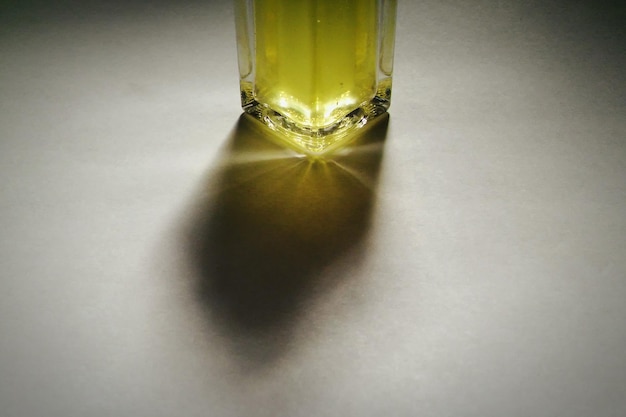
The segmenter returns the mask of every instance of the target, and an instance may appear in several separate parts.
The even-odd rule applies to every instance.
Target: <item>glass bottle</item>
[[[390,104],[397,0],[235,0],[235,8],[242,109],[280,133],[281,137],[307,154],[319,154],[340,145],[357,129],[373,118],[386,112]]]

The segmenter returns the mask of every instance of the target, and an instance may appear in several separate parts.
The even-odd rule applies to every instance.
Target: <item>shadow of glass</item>
[[[365,128],[347,148],[326,160],[312,160],[298,156],[272,142],[272,133],[248,116],[241,115],[220,158],[221,165],[205,186],[203,196],[196,203],[189,234],[191,262],[197,279],[198,298],[213,322],[224,330],[235,354],[252,365],[269,364],[290,345],[290,334],[308,299],[335,285],[325,274],[326,269],[350,253],[357,257],[364,252],[363,240],[369,229],[388,120],[387,114]]]

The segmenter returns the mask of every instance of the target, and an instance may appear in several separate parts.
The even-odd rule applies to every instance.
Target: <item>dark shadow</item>
[[[363,251],[363,240],[369,230],[388,119],[387,114],[366,127],[349,146],[329,160],[311,160],[298,156],[268,140],[273,133],[249,116],[241,116],[227,143],[216,172],[207,183],[195,205],[188,237],[192,265],[196,273],[198,298],[211,320],[211,324],[217,324],[232,343],[232,351],[249,366],[269,364],[290,345],[290,332],[312,294],[319,294],[336,284],[324,276],[324,270],[350,253],[352,263]]]

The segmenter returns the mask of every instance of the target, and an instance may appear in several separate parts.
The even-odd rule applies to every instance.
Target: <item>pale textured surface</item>
[[[0,410],[2,417],[77,416],[515,416],[622,417],[626,414],[626,145],[623,32],[608,5],[539,6],[539,2],[401,1],[391,117],[383,144],[384,121],[355,151],[324,167],[310,168],[257,136],[245,121],[240,122],[233,16],[228,2],[148,7],[136,1],[127,5],[70,2],[49,14],[12,7],[0,29]]]

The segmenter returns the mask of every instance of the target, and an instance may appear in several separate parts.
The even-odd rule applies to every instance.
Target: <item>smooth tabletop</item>
[[[400,1],[391,117],[378,120],[347,148],[326,161],[312,163],[274,144],[257,124],[240,115],[233,9],[229,1],[179,2],[36,1],[8,4],[0,15],[0,413],[1,417],[329,416],[622,417],[626,415],[626,73],[624,7],[610,2],[468,1]]]

